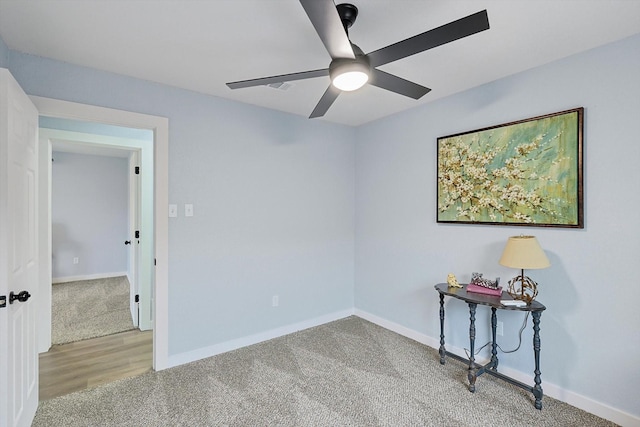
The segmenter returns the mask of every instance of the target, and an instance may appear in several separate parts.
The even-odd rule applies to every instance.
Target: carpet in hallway
[[[126,276],[52,284],[52,345],[73,342],[85,339],[108,335],[134,329],[129,303],[129,282]]]

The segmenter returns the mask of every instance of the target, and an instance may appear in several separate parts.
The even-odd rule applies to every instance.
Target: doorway
[[[151,203],[154,220],[153,228],[150,232],[152,237],[152,250],[148,252],[149,262],[154,265],[151,274],[151,285],[148,307],[148,317],[153,334],[153,369],[160,370],[168,368],[168,251],[168,217],[165,213],[168,205],[168,180],[167,176],[168,160],[168,120],[165,118],[45,98],[29,97],[38,109],[40,115],[54,118],[71,119],[87,122],[120,126],[136,129],[147,129],[153,131],[153,150],[148,150],[153,160],[152,175],[154,191]],[[43,296],[50,293],[51,273],[50,253],[51,231],[49,224],[46,233],[40,233],[42,247],[49,247],[49,257],[43,257],[41,273],[39,282]],[[45,323],[50,326],[50,308],[47,315],[46,303],[50,305],[50,299],[40,298],[45,303],[41,310],[43,314],[39,329],[45,333],[40,333],[39,346],[40,352],[51,338],[50,329],[41,325]],[[40,162],[41,171],[45,168],[41,176],[49,176],[46,168],[50,161],[50,155],[47,161]],[[50,213],[43,211],[43,216],[49,215],[48,221],[50,225]],[[40,224],[47,223],[41,216]]]
[[[109,277],[127,276],[129,284],[129,309],[134,325],[142,330],[152,330],[153,260],[153,179],[152,132],[99,124],[49,118],[40,116],[40,146],[50,145],[55,158],[50,167],[57,172],[50,177],[51,194],[55,194],[52,226],[54,283],[90,280],[84,283],[95,288],[95,295],[105,293],[96,280],[114,283]],[[87,302],[98,303],[95,315],[82,324],[71,324],[71,329],[79,329],[80,336],[90,337],[92,325],[103,314],[109,320],[109,310],[98,301],[92,302],[93,294],[72,284],[62,286],[79,289],[77,296],[85,295]],[[116,324],[123,323],[123,312],[116,315]],[[70,306],[77,306],[82,300],[69,300]],[[96,331],[109,329],[96,324]],[[57,285],[53,287],[59,295],[62,288]],[[43,342],[41,352],[49,347]],[[115,284],[124,284],[116,279]],[[80,129],[86,132],[66,129]],[[61,313],[68,317],[68,312]]]
[[[146,372],[152,367],[152,320],[149,315],[151,311],[153,242],[148,231],[153,229],[153,191],[152,132],[40,116],[40,145],[53,151],[49,183],[52,242],[52,341],[53,347],[40,354],[40,400],[47,399]]]

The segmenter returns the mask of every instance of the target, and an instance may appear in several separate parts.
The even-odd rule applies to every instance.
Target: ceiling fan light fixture
[[[354,91],[368,83],[381,89],[418,100],[431,89],[378,69],[381,66],[489,29],[488,15],[486,10],[475,13],[365,54],[359,47],[350,41],[348,29],[353,26],[358,14],[358,8],[349,3],[336,5],[334,0],[299,0],[332,60],[328,68],[279,75],[226,83],[230,89],[244,88],[313,78],[330,76],[331,83],[316,105],[309,118],[323,117],[342,91]]]
[[[358,89],[365,85],[368,81],[370,76],[370,66],[365,62],[356,58],[355,60],[340,60],[333,61],[330,67],[330,76],[333,86],[342,91],[353,91]]]

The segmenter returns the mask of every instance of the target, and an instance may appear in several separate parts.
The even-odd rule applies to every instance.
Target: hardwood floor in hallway
[[[72,343],[53,346],[48,352],[39,355],[40,370],[39,383],[39,400],[46,400],[120,379],[140,375],[152,369],[152,347],[153,331],[145,331],[133,330],[103,337],[89,339]]]

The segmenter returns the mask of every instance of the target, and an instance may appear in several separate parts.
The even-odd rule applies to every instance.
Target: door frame
[[[157,371],[169,368],[168,351],[168,217],[167,213],[168,201],[168,119],[163,117],[125,111],[35,96],[30,96],[40,115],[127,127],[152,130],[154,135],[153,147],[154,167],[154,230],[155,274],[152,300],[153,336],[153,368]],[[50,239],[50,220],[49,231],[40,233],[40,241],[46,245]]]

